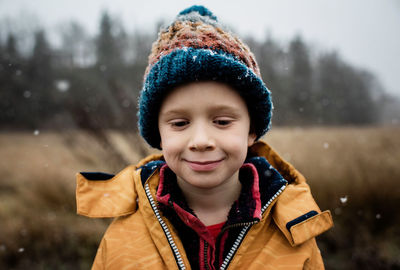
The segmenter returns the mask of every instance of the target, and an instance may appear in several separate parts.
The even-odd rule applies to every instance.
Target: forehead
[[[233,88],[226,84],[211,81],[209,82],[197,82],[183,85],[175,88],[165,97],[161,106],[160,112],[173,109],[190,108],[201,106],[214,107],[229,109],[230,108],[235,109],[240,109],[247,108],[244,100]]]

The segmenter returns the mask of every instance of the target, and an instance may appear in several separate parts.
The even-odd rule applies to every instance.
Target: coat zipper
[[[250,222],[245,222],[232,224],[225,227],[221,230],[220,234],[221,234],[227,230],[228,229],[238,227],[243,227],[248,225],[252,225],[257,223],[260,221],[252,221]]]
[[[249,223],[244,223],[234,224],[226,227],[236,227],[232,225],[236,225],[241,226],[239,225],[244,224],[244,227],[240,232],[233,245],[221,265],[220,270],[223,270],[227,268],[237,250],[244,238],[247,232],[253,224],[258,222],[247,222]],[[261,210],[262,214],[263,214],[272,203],[283,191],[286,187],[286,184],[280,188],[270,199],[264,206]]]
[[[204,254],[203,252],[204,258],[204,265],[206,270],[209,270],[209,267],[207,257],[208,246],[208,242],[207,242],[204,240],[203,239],[204,243]]]
[[[182,257],[177,247],[169,230],[166,224],[162,218],[159,212],[156,204],[151,194],[150,189],[148,183],[146,183],[145,186],[145,192],[148,199],[155,215],[161,226],[166,236],[170,246],[175,256],[176,261],[178,265],[179,269],[185,270],[186,268],[183,261]]]

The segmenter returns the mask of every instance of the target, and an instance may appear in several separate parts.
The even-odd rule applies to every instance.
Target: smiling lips
[[[219,159],[221,160],[207,161],[193,161],[185,160],[190,168],[195,171],[201,171],[205,172],[207,171],[211,171],[215,169],[222,163],[223,159]]]

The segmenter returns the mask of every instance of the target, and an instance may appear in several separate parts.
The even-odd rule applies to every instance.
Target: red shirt
[[[222,228],[225,223],[225,220],[224,222],[208,226],[207,227],[207,228],[211,234],[214,238],[215,239],[216,239]]]

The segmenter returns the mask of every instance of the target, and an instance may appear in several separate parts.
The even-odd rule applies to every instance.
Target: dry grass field
[[[143,156],[151,152],[136,135],[112,131],[94,135],[84,131],[52,132],[0,132],[0,269],[86,269],[90,268],[97,246],[106,227],[110,220],[92,220],[75,215],[75,173],[81,171],[101,171],[116,173],[130,163],[135,163]],[[332,210],[336,227],[317,239],[328,269],[400,269],[400,217],[398,210],[400,203],[400,189],[398,183],[400,179],[400,128],[345,128],[275,128],[264,137],[283,157],[295,165],[306,177],[321,208]]]

